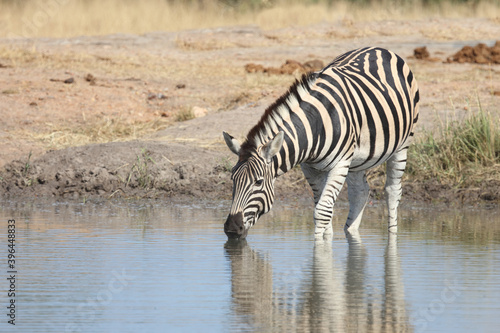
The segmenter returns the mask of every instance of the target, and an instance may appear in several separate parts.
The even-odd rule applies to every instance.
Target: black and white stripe
[[[387,161],[387,178],[385,186],[389,211],[389,227],[392,232],[397,230],[397,208],[401,195],[401,178],[405,168],[407,151],[418,117],[419,92],[416,80],[404,60],[392,52],[381,48],[370,47],[351,51],[338,57],[322,71],[305,75],[292,86],[289,91],[268,108],[259,122],[248,134],[245,142],[240,146],[237,140],[224,132],[224,137],[230,149],[240,157],[233,171],[233,204],[224,228],[228,236],[243,237],[259,216],[267,212],[272,206],[274,195],[273,187],[275,179],[299,163],[313,191],[316,206],[314,216],[316,237],[321,238],[332,233],[331,224],[334,202],[347,178],[350,209],[345,229],[350,231],[358,229],[369,192],[364,171]],[[261,180],[262,187],[255,185]]]

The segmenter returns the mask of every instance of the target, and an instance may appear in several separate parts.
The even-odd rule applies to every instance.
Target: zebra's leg
[[[305,177],[311,187],[313,194],[315,206],[318,203],[320,196],[325,184],[325,173],[310,166],[304,163],[305,164],[301,164],[301,168]]]
[[[386,176],[385,191],[388,210],[388,228],[390,232],[397,232],[397,209],[401,198],[402,192],[401,180],[405,169],[407,158],[407,151],[408,147],[405,147],[396,153],[387,161],[386,170]]]
[[[302,169],[312,189],[315,199],[314,224],[315,222],[315,238],[318,239],[329,238],[333,233],[332,225],[331,223],[333,215],[333,208],[338,195],[345,181],[349,169],[350,161],[340,161],[335,168],[330,171],[320,171],[304,164],[302,165]]]
[[[344,227],[344,231],[350,233],[356,231],[359,227],[362,217],[369,195],[369,186],[367,182],[366,177],[365,171],[361,171],[355,172],[350,171],[347,176],[348,191],[349,207],[349,214],[346,223]]]

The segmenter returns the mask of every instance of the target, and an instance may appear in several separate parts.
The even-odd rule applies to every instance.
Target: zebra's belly
[[[375,149],[372,153],[369,146],[363,147],[363,146],[355,149],[349,170],[352,171],[360,171],[369,169],[377,166],[383,163],[393,155],[394,151],[389,151],[384,153],[383,149]]]
[[[359,140],[353,153],[353,157],[350,166],[350,170],[355,171],[360,171],[369,169],[377,166],[387,161],[392,155],[403,147],[408,138],[408,137],[403,138],[394,134],[392,130],[387,136],[381,126],[377,126],[376,130],[371,129],[371,131],[365,120],[365,125],[359,129]],[[411,132],[411,128],[409,128],[405,131],[401,126],[399,133],[407,132]],[[390,124],[394,124],[392,120]]]

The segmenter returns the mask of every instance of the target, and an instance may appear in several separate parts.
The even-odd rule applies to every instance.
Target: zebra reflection
[[[288,284],[272,283],[280,277],[274,276],[270,257],[253,250],[245,241],[233,242],[229,241],[225,247],[226,255],[230,262],[232,274],[232,309],[231,324],[234,329],[269,331],[282,331],[299,330],[305,332],[350,331],[370,331],[374,332],[413,331],[406,308],[400,263],[397,247],[397,235],[389,233],[384,256],[384,269],[383,284],[379,287],[371,285],[368,276],[368,253],[358,233],[347,235],[348,249],[345,266],[340,259],[333,256],[332,246],[331,242],[318,242],[314,245],[312,259],[308,269],[301,273],[300,283]]]

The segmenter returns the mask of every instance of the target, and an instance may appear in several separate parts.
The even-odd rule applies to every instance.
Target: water
[[[34,203],[5,201],[0,204],[1,239],[7,240],[7,219],[16,219],[16,326],[7,324],[8,288],[7,259],[7,241],[0,242],[1,263],[0,332],[176,332],[291,331],[316,332],[339,331],[496,332],[500,323],[500,211],[465,209],[458,211],[406,207],[401,212],[398,236],[387,235],[383,206],[368,207],[358,235],[346,238],[341,230],[348,208],[338,205],[334,221],[335,237],[330,243],[316,243],[313,238],[312,205],[294,204],[277,206],[250,231],[247,242],[229,243],[221,228],[230,202],[175,204],[160,201],[152,202],[61,203],[46,201]]]

